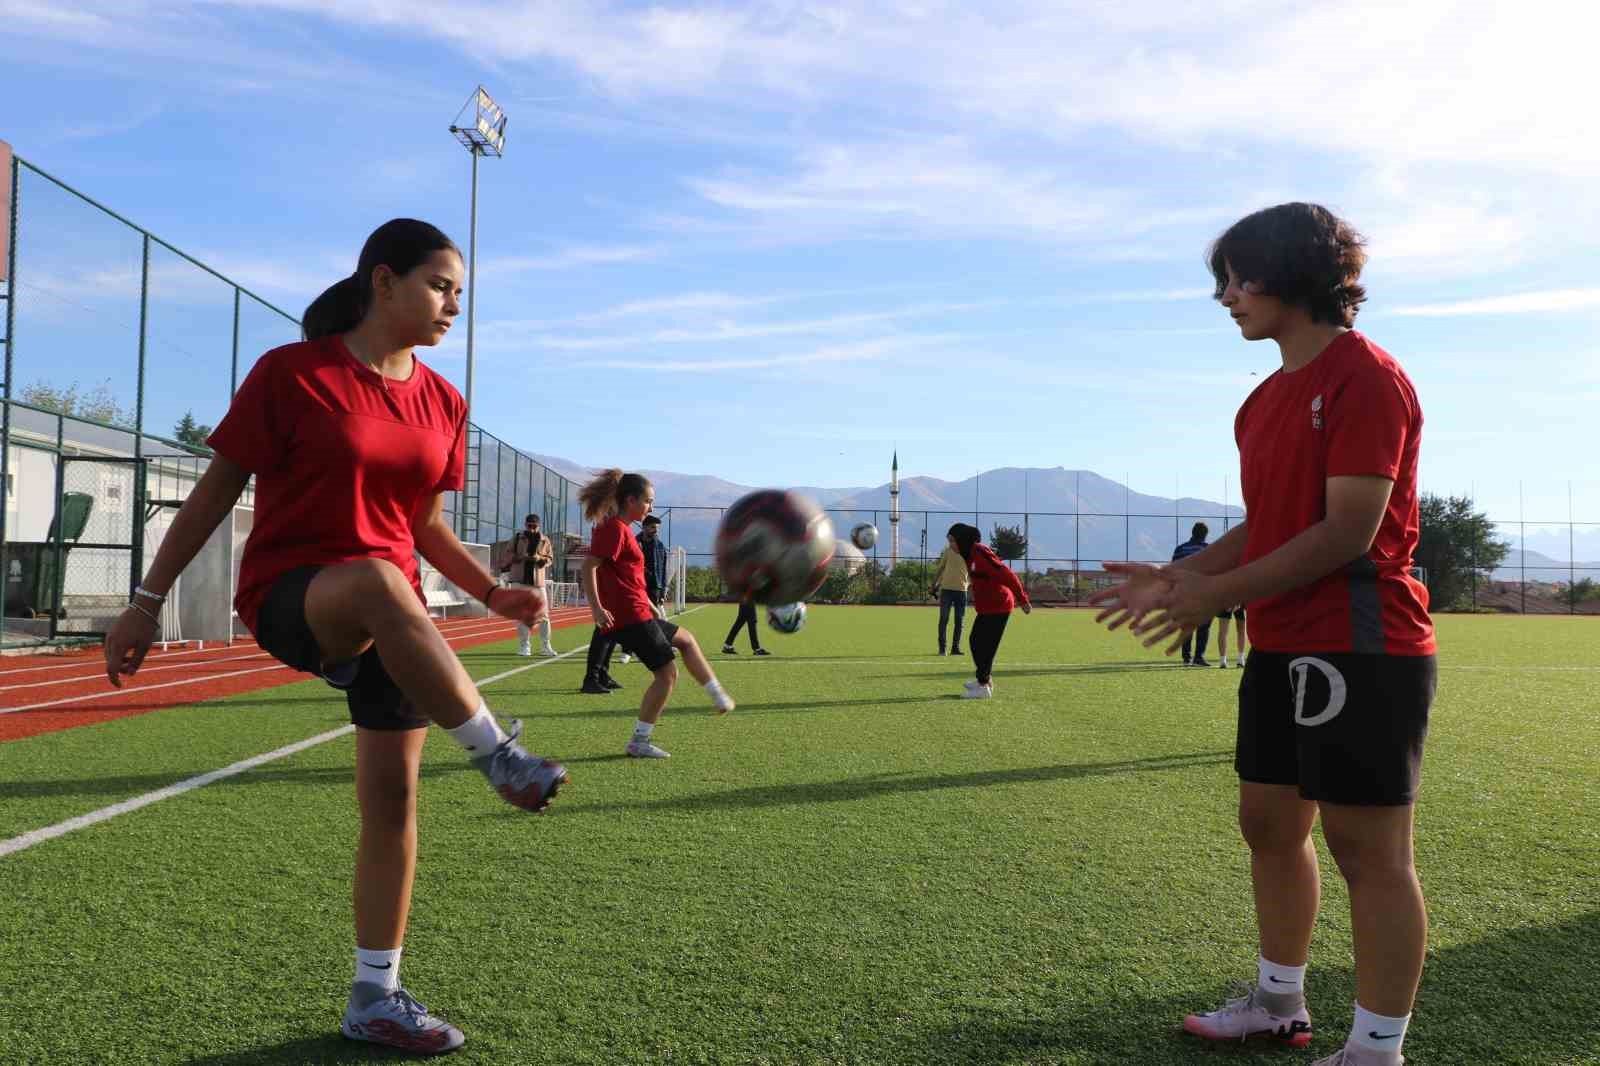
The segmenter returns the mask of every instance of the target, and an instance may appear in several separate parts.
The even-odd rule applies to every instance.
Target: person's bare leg
[[[1357,1003],[1376,1014],[1397,1018],[1410,1014],[1423,967],[1426,947],[1427,919],[1425,901],[1414,867],[1412,806],[1355,806],[1324,803],[1322,809],[1323,830],[1330,850],[1349,888],[1357,983]]]
[[[390,950],[402,947],[407,924],[417,853],[416,797],[420,762],[427,729],[393,731],[356,728],[356,789],[360,818],[353,890],[357,947],[370,950]]]
[[[672,645],[682,654],[686,668],[697,683],[704,685],[712,681],[715,675],[692,633],[685,629],[679,629],[673,638]]]
[[[417,598],[405,576],[392,564],[376,560],[360,560],[325,567],[308,586],[305,607],[307,621],[328,663],[347,661],[360,656],[376,641],[384,667],[417,709],[443,728],[460,726],[475,714],[482,700],[472,680]]]
[[[1228,634],[1229,622],[1225,619],[1219,628],[1218,641],[1218,645],[1220,660],[1223,665],[1226,665],[1228,652]]]
[[[653,672],[652,682],[642,695],[639,720],[651,725],[656,724],[675,686],[677,678],[676,662],[669,662]]]
[[[1310,941],[1320,901],[1320,887],[1316,852],[1310,836],[1317,814],[1317,805],[1300,797],[1296,786],[1269,785],[1240,781],[1239,825],[1251,852],[1251,868],[1261,957],[1284,966],[1304,966],[1307,960]]]

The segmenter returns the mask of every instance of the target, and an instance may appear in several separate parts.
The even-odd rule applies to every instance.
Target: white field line
[[[0,858],[76,830],[89,827],[117,816],[245,772],[249,770],[353,733],[356,727],[347,725],[235,763],[223,768],[183,780],[169,786],[0,842]],[[585,647],[572,649],[555,657],[541,659],[475,682],[476,687],[480,688],[523,672],[552,664],[586,650]]]
[[[89,813],[0,842],[0,858],[76,830],[94,825],[114,817],[249,770],[354,732],[353,725],[320,734],[295,743],[174,784]],[[580,646],[554,657],[541,659],[475,682],[475,686],[479,688],[530,670],[553,664],[587,650]],[[703,605],[685,611],[680,617],[703,609]]]

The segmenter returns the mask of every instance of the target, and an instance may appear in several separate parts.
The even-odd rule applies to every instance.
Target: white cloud
[[[945,344],[960,339],[956,334],[928,334],[889,337],[849,344],[824,347],[796,353],[785,353],[707,360],[621,360],[590,362],[585,365],[592,369],[643,370],[666,372],[712,372],[736,370],[756,370],[828,363],[877,361],[913,350]]]
[[[1388,312],[1395,315],[1433,317],[1470,315],[1520,314],[1529,313],[1559,313],[1600,309],[1600,288],[1535,291],[1482,299],[1400,307]]]
[[[660,249],[648,246],[628,245],[592,245],[569,247],[541,256],[505,256],[486,260],[478,265],[480,276],[499,276],[529,271],[561,270],[582,266],[601,265],[634,262],[650,259],[660,254]]]
[[[520,343],[542,348],[566,351],[590,351],[685,343],[715,343],[832,332],[906,319],[958,313],[992,305],[987,302],[921,304],[898,308],[833,315],[820,318],[751,323],[720,321],[693,327],[662,328],[647,333],[603,336],[541,336],[518,339]],[[519,332],[500,325],[493,329],[494,336],[509,339]]]

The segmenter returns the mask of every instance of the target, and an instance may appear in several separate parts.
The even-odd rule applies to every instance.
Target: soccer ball
[[[830,520],[814,502],[797,494],[779,490],[759,490],[738,500],[728,509],[717,532],[715,543],[715,566],[735,597],[763,604],[794,604],[806,598],[822,583],[835,552],[835,540]]]
[[[869,551],[876,545],[878,537],[878,529],[870,523],[862,523],[855,526],[851,532],[851,541],[856,547],[864,552]]]
[[[792,634],[797,632],[803,627],[806,617],[806,606],[804,602],[768,606],[767,618],[768,626],[779,633]]]

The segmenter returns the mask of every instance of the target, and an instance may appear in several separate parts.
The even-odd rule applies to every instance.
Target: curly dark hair
[[[1220,300],[1226,290],[1229,267],[1241,281],[1258,283],[1263,292],[1307,311],[1314,322],[1352,327],[1360,304],[1366,300],[1366,290],[1357,281],[1366,262],[1365,239],[1351,225],[1318,204],[1295,202],[1266,208],[1249,215],[1230,226],[1208,249],[1208,265],[1215,281],[1214,298]]]

